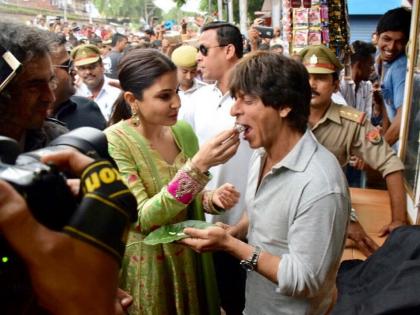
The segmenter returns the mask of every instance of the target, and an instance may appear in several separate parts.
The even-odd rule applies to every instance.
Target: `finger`
[[[365,243],[369,249],[372,253],[376,251],[379,247],[379,246],[374,240],[369,237],[365,237],[364,240]]]
[[[386,225],[382,227],[378,234],[381,237],[383,237],[387,235],[387,233],[388,235],[390,231],[389,230],[389,225]]]
[[[216,143],[222,144],[223,143],[228,141],[226,140],[231,140],[228,138],[235,136],[235,134],[238,135],[234,128],[230,128],[232,129],[225,130],[216,135],[213,139],[217,142]]]
[[[236,132],[238,131],[234,131],[234,133],[229,136],[229,137],[225,139],[220,142],[221,145],[229,146],[233,145],[236,141],[239,141],[239,133]]]
[[[193,238],[194,238],[201,239],[199,238],[205,239],[207,234],[204,230],[193,228],[186,227],[188,228],[184,228],[183,232],[189,236]]]
[[[215,225],[220,227],[226,230],[230,228],[231,226],[222,222],[216,222]]]
[[[232,145],[228,147],[222,148],[222,149],[219,155],[219,160],[223,162],[225,162],[231,158],[236,152],[239,146],[240,142],[239,139],[237,142]]]
[[[78,195],[80,191],[80,179],[67,179],[67,185],[70,189],[72,193],[74,196],[78,196]]]
[[[47,154],[41,158],[41,161],[45,163],[52,163],[56,165],[61,169],[70,171],[76,175],[80,175],[83,171],[85,167],[94,161],[93,159],[73,149],[67,149],[65,150]]]
[[[0,180],[0,226],[5,225],[12,220],[13,220],[20,216],[21,212],[23,214],[29,211],[26,203],[22,196],[18,194],[18,193],[11,185],[4,181]]]
[[[119,288],[118,287],[117,294],[117,298],[119,301],[124,310],[125,310],[131,305],[133,301],[133,297],[127,292]]]
[[[361,240],[356,243],[358,248],[364,255],[368,257],[369,256],[372,254],[371,250],[369,248],[365,243],[363,240]]]

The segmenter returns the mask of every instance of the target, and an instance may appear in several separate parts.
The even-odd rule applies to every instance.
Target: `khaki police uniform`
[[[365,113],[359,111],[349,106],[339,105],[332,102],[327,111],[319,122],[312,127],[312,131],[319,142],[323,145],[336,156],[342,166],[347,164],[351,155],[355,155],[360,157],[374,169],[379,171],[383,177],[393,172],[403,170],[404,168],[403,164],[389,145],[384,140],[377,129],[366,119]]]
[[[339,105],[332,102],[322,118],[312,127],[312,131],[319,142],[323,145],[336,156],[342,166],[347,164],[351,155],[355,155],[360,157],[374,169],[379,171],[383,177],[393,172],[403,170],[404,166],[395,153],[382,137],[378,129],[373,126],[366,118],[365,112],[361,112],[350,106]],[[310,74],[331,74],[339,71],[343,68],[336,56],[330,49],[322,45],[313,45],[307,47],[300,52],[302,62]]]

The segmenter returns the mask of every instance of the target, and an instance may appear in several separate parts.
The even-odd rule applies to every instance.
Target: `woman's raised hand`
[[[220,133],[213,138],[209,140],[201,146],[200,150],[199,150],[192,159],[192,164],[203,172],[207,171],[210,167],[225,163],[227,161],[235,154],[239,146],[240,142],[239,137],[239,133],[236,129],[232,128],[232,129],[224,131]]]

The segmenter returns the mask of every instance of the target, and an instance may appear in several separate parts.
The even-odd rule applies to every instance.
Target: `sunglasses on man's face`
[[[65,70],[70,74],[74,69],[73,61],[70,59],[67,60],[61,64],[59,65],[53,65],[54,67],[63,69]]]
[[[228,45],[222,45],[207,47],[205,45],[201,44],[198,49],[200,53],[204,56],[207,56],[208,54],[209,49],[214,48],[221,47],[225,47]]]

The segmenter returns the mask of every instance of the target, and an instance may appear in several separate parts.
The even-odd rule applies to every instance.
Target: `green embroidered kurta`
[[[205,219],[197,197],[188,207],[177,200],[167,192],[166,186],[189,157],[193,156],[198,149],[198,142],[190,126],[183,122],[178,122],[172,129],[175,141],[181,151],[171,166],[158,153],[151,148],[147,140],[127,122],[122,121],[105,130],[109,145],[109,152],[118,165],[122,178],[136,198],[138,203],[138,220],[129,235],[122,269],[120,286],[132,294],[134,302],[130,309],[130,314],[170,315],[219,314],[218,298],[212,261],[209,254],[199,255],[187,247],[176,243],[162,244],[153,246],[145,245],[142,241],[148,233],[160,226],[179,222],[189,219]]]

